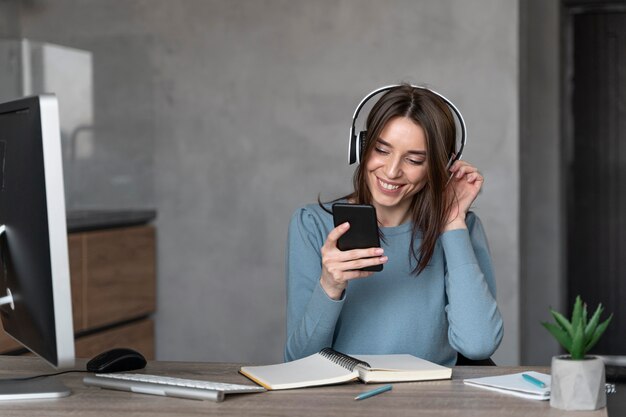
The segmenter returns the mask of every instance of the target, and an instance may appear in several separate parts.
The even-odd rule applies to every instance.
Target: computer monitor
[[[53,95],[41,95],[0,103],[0,315],[4,330],[18,342],[57,369],[65,369],[74,366],[74,344],[62,159],[57,98]],[[52,378],[40,378],[33,381],[18,383],[6,381],[0,384],[0,399],[56,397],[70,394],[68,390]]]

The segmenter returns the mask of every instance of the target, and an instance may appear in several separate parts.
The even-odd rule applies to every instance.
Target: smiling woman
[[[366,176],[367,186],[372,195],[372,200],[377,210],[379,220],[382,226],[388,227],[397,226],[405,221],[414,195],[421,191],[427,181],[426,138],[422,128],[407,117],[396,117],[388,122],[381,133],[380,138],[375,141],[374,150],[366,162]]]
[[[351,226],[346,223],[334,227],[328,204],[308,205],[296,211],[290,223],[287,253],[287,339],[284,359],[291,360],[312,354],[327,346],[348,354],[378,354],[407,353],[445,365],[454,365],[458,352],[470,359],[486,359],[497,349],[502,337],[502,321],[495,299],[495,283],[487,241],[481,222],[469,209],[482,186],[483,178],[476,168],[463,161],[455,161],[455,123],[450,109],[441,96],[427,89],[404,84],[388,90],[372,108],[366,122],[365,146],[353,179],[354,191],[338,201],[374,205],[383,241],[383,247],[340,251],[336,242]],[[373,272],[354,269],[382,264],[386,264],[382,272]]]

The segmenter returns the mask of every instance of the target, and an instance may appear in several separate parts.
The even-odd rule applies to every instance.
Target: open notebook
[[[551,375],[531,371],[519,373],[470,379],[464,379],[465,384],[518,397],[537,400],[546,400],[550,399],[550,389]],[[526,381],[521,375],[527,374],[543,382],[547,386],[544,388],[540,388]]]
[[[326,348],[313,355],[294,361],[275,365],[242,367],[239,372],[269,390],[276,390],[335,384],[358,379],[366,383],[371,382],[392,382],[447,379],[451,378],[451,369],[408,354],[382,355],[367,355],[349,356],[336,351],[330,348]]]

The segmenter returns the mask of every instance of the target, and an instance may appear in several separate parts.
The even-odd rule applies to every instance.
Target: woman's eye
[[[422,160],[420,160],[408,159],[408,162],[413,165],[423,165],[424,161]]]
[[[387,155],[389,152],[381,148],[377,147],[375,147],[375,151],[378,153],[385,155]]]

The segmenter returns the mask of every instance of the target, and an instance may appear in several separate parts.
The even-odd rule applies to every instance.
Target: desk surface
[[[333,386],[240,395],[228,395],[224,402],[219,403],[152,396],[82,386],[83,373],[74,373],[58,376],[73,392],[70,397],[54,400],[34,400],[27,402],[0,402],[1,416],[65,416],[69,415],[92,416],[117,415],[150,416],[218,415],[223,416],[323,416],[327,415],[364,417],[369,416],[380,416],[389,417],[397,415],[480,417],[499,416],[546,416],[607,417],[606,409],[590,412],[566,412],[551,408],[548,401],[527,400],[463,385],[462,379],[518,372],[530,369],[547,373],[547,367],[455,367],[453,371],[452,380],[405,383],[394,383],[392,391],[361,401],[353,401],[354,396],[373,387],[357,383],[352,383]],[[202,379],[233,383],[252,384],[249,380],[238,373],[239,364],[172,362],[150,362],[144,372],[187,378]],[[0,376],[27,376],[52,371],[41,360],[34,358],[0,356]],[[84,366],[84,361],[79,360],[76,366]]]

